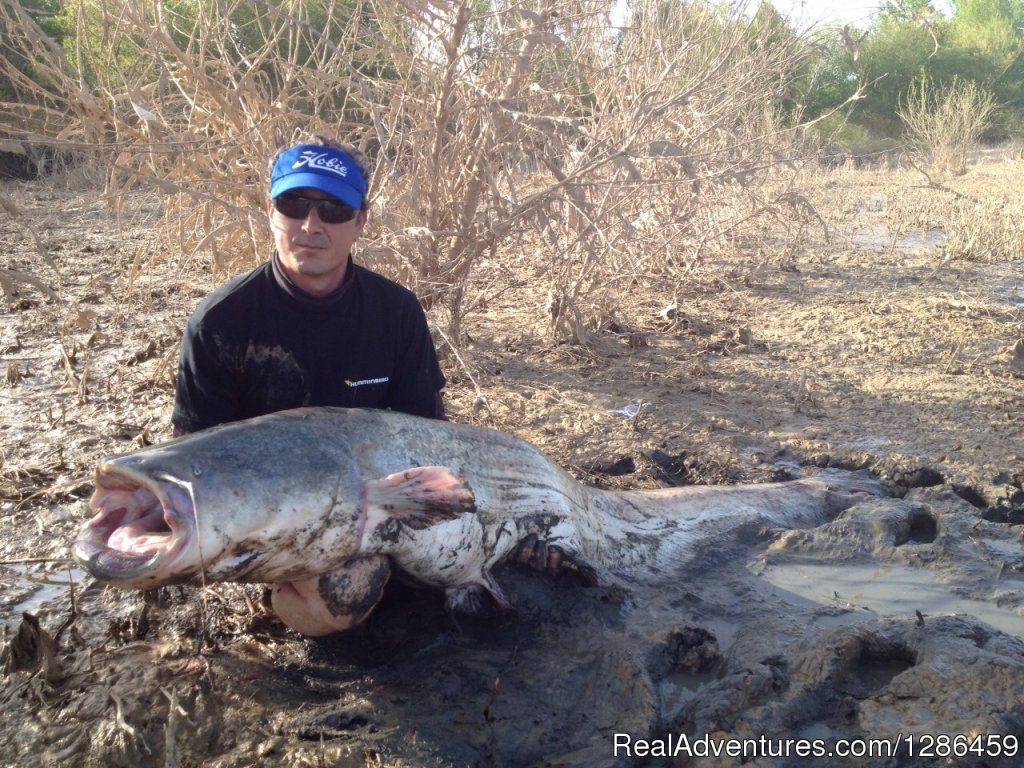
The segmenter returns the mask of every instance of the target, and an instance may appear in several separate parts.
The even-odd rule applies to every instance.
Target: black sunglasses
[[[347,222],[355,217],[357,210],[347,205],[331,199],[317,199],[294,195],[281,195],[273,200],[274,208],[284,216],[292,219],[305,220],[311,209],[315,208],[321,221],[328,224],[337,224]]]

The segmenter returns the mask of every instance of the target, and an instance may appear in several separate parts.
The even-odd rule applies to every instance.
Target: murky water
[[[771,564],[761,575],[778,589],[789,591],[802,598],[824,605],[848,608],[875,616],[914,615],[918,610],[924,617],[948,614],[969,614],[1004,632],[1024,637],[1024,616],[980,600],[968,599],[955,594],[949,586],[940,581],[932,571],[891,564]]]
[[[64,598],[72,588],[80,592],[87,577],[84,571],[70,563],[64,564],[46,564],[44,568],[38,564],[8,563],[0,567],[0,584],[4,585],[0,593],[0,623],[17,625],[23,612],[36,613],[42,609]]]
[[[848,236],[851,243],[854,247],[870,250],[886,249],[903,250],[927,250],[941,247],[945,242],[945,233],[940,229],[932,229],[921,231],[900,232],[892,233],[885,222],[873,221],[850,232]]]

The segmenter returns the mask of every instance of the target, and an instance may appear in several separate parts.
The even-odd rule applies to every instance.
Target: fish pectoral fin
[[[413,468],[392,474],[382,479],[369,481],[366,485],[368,505],[384,510],[389,515],[413,529],[418,530],[476,511],[475,497],[467,483],[447,467],[430,466]]]

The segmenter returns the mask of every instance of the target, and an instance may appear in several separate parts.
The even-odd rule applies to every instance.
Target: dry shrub
[[[968,153],[988,126],[995,109],[993,94],[979,88],[974,82],[955,77],[949,86],[938,88],[927,78],[921,78],[912,83],[907,95],[898,108],[898,115],[903,122],[913,149],[913,157],[919,165],[941,174],[962,175],[966,170]]]
[[[528,278],[549,289],[551,317],[562,335],[581,341],[615,312],[615,292],[647,280],[683,279],[716,249],[787,216],[807,219],[806,201],[793,186],[797,165],[782,113],[789,81],[807,51],[801,40],[758,21],[743,3],[724,5],[638,3],[626,27],[611,26],[611,0],[542,0],[528,4],[362,0],[346,6],[326,0],[294,0],[283,9],[260,0],[151,6],[130,0],[82,0],[73,58],[47,40],[14,0],[0,0],[0,23],[10,34],[9,45],[33,64],[26,73],[6,72],[19,98],[3,106],[2,138],[26,144],[82,148],[105,176],[106,195],[114,211],[135,187],[155,187],[165,194],[163,229],[183,255],[209,251],[220,277],[269,255],[263,197],[267,158],[300,128],[335,134],[373,156],[375,208],[363,258],[412,286],[458,342],[471,272],[496,252],[512,256]]]

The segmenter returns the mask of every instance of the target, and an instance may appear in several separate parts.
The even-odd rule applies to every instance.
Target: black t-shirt
[[[445,385],[422,308],[412,291],[349,261],[346,279],[337,290],[325,297],[314,297],[296,288],[282,272],[275,258],[218,288],[200,304],[189,321],[182,339],[172,422],[177,432],[192,432],[222,423],[302,406],[333,406],[390,409],[428,417],[443,416],[438,393]]]

